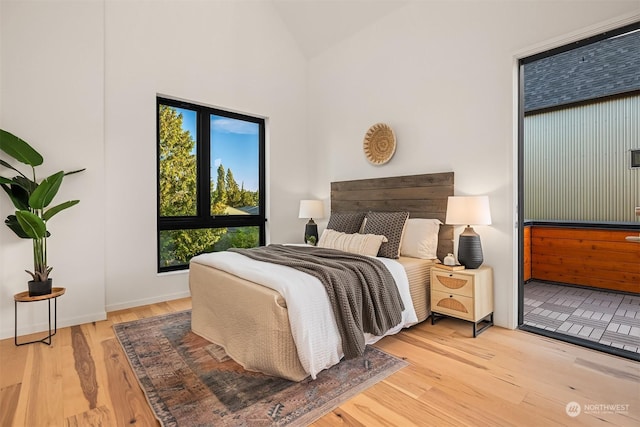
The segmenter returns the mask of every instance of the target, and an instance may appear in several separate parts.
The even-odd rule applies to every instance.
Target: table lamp
[[[447,211],[445,223],[452,225],[466,225],[465,231],[459,236],[458,253],[458,262],[467,268],[472,269],[478,268],[483,262],[483,257],[480,237],[473,229],[470,225],[491,225],[491,220],[488,196],[448,196]]]
[[[309,218],[309,220],[305,227],[304,243],[316,244],[318,240],[318,234],[317,225],[312,218],[322,218],[324,214],[323,203],[321,200],[301,200],[300,203],[299,214],[299,218]],[[315,239],[310,239],[311,236]]]

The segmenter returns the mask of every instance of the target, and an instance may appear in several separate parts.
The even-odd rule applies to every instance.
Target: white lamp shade
[[[491,225],[491,218],[488,196],[449,196],[447,205],[446,224],[455,225]]]
[[[299,214],[299,218],[323,218],[324,214],[324,208],[322,200],[301,200],[300,203]]]

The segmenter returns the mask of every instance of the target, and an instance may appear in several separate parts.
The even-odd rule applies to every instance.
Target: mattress
[[[227,354],[246,369],[280,377],[295,381],[301,381],[309,375],[301,365],[289,323],[286,301],[279,293],[269,288],[207,265],[192,262],[190,266],[189,284],[192,297],[192,328],[193,332],[224,348]],[[407,273],[412,301],[419,321],[425,320],[429,315],[429,285],[430,269],[434,261],[402,257],[398,260]]]
[[[417,317],[419,323],[428,318],[430,314],[430,275],[431,267],[438,261],[406,257],[400,257],[398,260],[402,265],[406,271],[409,283],[410,291]]]

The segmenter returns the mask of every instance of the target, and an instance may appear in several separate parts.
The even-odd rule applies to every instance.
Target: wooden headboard
[[[346,181],[331,182],[331,212],[391,211],[408,211],[411,218],[429,218],[438,219],[444,223],[440,228],[438,250],[437,255],[440,260],[453,251],[453,226],[444,225],[446,214],[447,198],[454,195],[454,173],[450,172]]]

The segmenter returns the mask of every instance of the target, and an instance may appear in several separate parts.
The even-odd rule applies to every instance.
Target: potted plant
[[[52,279],[48,276],[52,269],[47,262],[47,239],[50,235],[47,226],[48,222],[53,216],[66,209],[77,204],[80,200],[72,200],[50,207],[62,183],[64,176],[83,171],[84,169],[68,172],[60,171],[38,182],[35,168],[43,163],[43,157],[26,142],[14,135],[0,128],[0,150],[17,161],[31,167],[31,171],[25,174],[4,160],[0,159],[0,165],[17,173],[13,178],[7,178],[0,176],[0,185],[9,197],[16,209],[15,214],[7,217],[5,223],[19,238],[32,239],[33,247],[34,267],[33,271],[24,270],[32,276],[32,280],[28,282],[30,296],[42,295],[51,293],[52,285]]]

